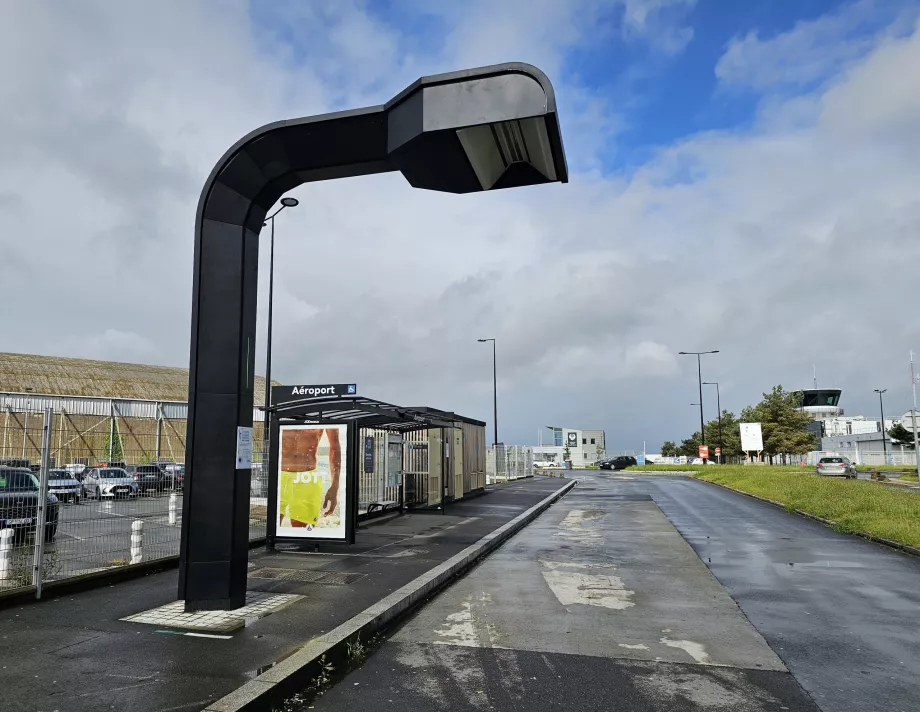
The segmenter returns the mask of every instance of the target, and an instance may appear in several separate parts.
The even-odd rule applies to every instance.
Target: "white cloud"
[[[802,86],[824,81],[842,68],[863,57],[875,47],[881,37],[900,34],[909,29],[919,10],[910,7],[894,10],[885,0],[859,0],[841,6],[838,10],[810,20],[799,21],[789,30],[769,38],[761,38],[759,30],[752,30],[742,37],[733,37],[716,66],[715,74],[724,85],[748,87],[760,90],[778,86]]]
[[[488,419],[491,407],[491,352],[475,338],[496,336],[503,440],[529,440],[544,421],[607,429],[613,447],[680,436],[694,427],[695,365],[672,355],[678,350],[721,349],[704,363],[704,378],[721,381],[723,406],[737,409],[776,382],[795,387],[810,382],[811,364],[817,362],[820,381],[842,386],[847,410],[875,412],[870,388],[887,387],[896,411],[908,348],[920,346],[920,323],[909,307],[917,297],[913,266],[920,257],[920,111],[920,32],[885,34],[820,90],[764,106],[752,131],[699,134],[667,147],[631,174],[574,173],[571,184],[464,197],[411,190],[397,174],[303,186],[294,192],[302,205],[279,216],[277,228],[274,375],[289,382],[356,380],[366,394],[407,404],[425,403]],[[401,87],[392,82],[464,64],[522,58],[549,69],[563,98],[577,91],[558,79],[566,45],[590,38],[577,5],[531,3],[525,31],[541,38],[557,25],[563,38],[554,44],[473,32],[474,20],[512,17],[476,4],[468,26],[456,23],[445,51],[430,58],[408,52],[402,34],[371,19],[358,4],[341,4],[334,22],[341,36],[322,41],[329,63],[297,64],[294,49],[266,26],[255,30],[242,6],[229,2],[83,3],[79,6],[23,1],[8,3],[0,30],[0,104],[21,108],[0,115],[0,239],[0,298],[8,307],[0,316],[5,350],[185,364],[188,353],[192,229],[198,192],[215,161],[241,135],[267,120],[326,111],[350,99],[379,103]],[[578,120],[562,111],[566,141],[591,159],[607,114],[600,108]],[[367,55],[354,43],[380,30],[379,46]],[[329,21],[306,13],[301,30]],[[579,102],[604,102],[579,86]]]

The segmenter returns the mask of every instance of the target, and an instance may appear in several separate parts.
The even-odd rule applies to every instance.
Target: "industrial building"
[[[188,370],[181,368],[19,354],[0,353],[0,457],[24,458],[33,462],[40,461],[44,409],[52,408],[50,453],[53,465],[117,462],[141,464],[159,461],[185,462]],[[412,408],[452,423],[454,427],[415,431],[404,436],[403,469],[405,476],[405,503],[410,506],[434,506],[482,489],[486,484],[485,423],[434,408]],[[263,415],[264,379],[255,375],[253,419],[253,496],[264,496],[267,478],[263,472]],[[365,509],[370,502],[397,499],[398,485],[381,466],[366,472],[362,463],[359,480],[359,509]],[[375,438],[378,447],[385,448],[386,432],[365,428],[361,436]]]
[[[911,420],[909,413],[900,418],[885,418],[884,423],[878,418],[859,415],[846,416],[839,404],[842,393],[841,389],[812,388],[803,390],[801,410],[809,414],[813,421],[808,428],[820,439],[821,450],[810,454],[806,460],[810,464],[823,454],[840,454],[861,465],[900,464],[916,464],[913,450],[901,444],[894,444],[887,433],[895,425],[902,424],[910,430]]]
[[[571,460],[573,468],[581,468],[594,463],[606,457],[605,430],[589,430],[552,426],[545,426],[551,433],[548,444],[544,444],[543,430],[540,431],[540,444],[533,448],[534,463],[554,462],[561,465],[565,460]]]

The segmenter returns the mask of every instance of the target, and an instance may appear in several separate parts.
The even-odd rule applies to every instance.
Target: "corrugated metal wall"
[[[140,464],[160,459],[184,463],[187,411],[187,403],[174,401],[158,401],[0,392],[0,457],[23,457],[34,462],[40,461],[40,451],[42,423],[41,415],[47,406],[53,409],[51,456],[58,465],[74,462],[88,463],[108,460],[110,442],[118,441],[124,461],[130,464]],[[262,411],[254,409],[254,459],[260,461],[262,446]]]

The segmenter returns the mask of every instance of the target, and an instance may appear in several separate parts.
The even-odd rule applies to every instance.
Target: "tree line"
[[[739,417],[729,410],[723,410],[721,417],[721,443],[723,459],[747,455],[741,448],[740,423],[759,422],[762,428],[764,450],[760,453],[771,461],[776,457],[783,458],[787,455],[801,455],[820,447],[815,434],[806,429],[812,419],[808,414],[799,410],[801,403],[801,393],[796,391],[786,391],[780,384],[763,394],[763,399],[757,404],[743,408]],[[714,449],[720,445],[719,421],[717,417],[705,424],[705,443],[701,442],[701,435],[698,430],[679,444],[667,440],[661,447],[661,456],[675,456],[698,457],[698,449],[701,444],[710,445],[710,457],[714,457]]]

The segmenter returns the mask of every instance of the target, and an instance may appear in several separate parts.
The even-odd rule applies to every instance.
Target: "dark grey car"
[[[26,468],[9,468],[0,466],[0,529],[12,528],[16,540],[21,541],[29,534],[36,532],[39,489],[38,479]],[[49,542],[54,540],[58,528],[59,506],[56,496],[48,493],[44,539]]]
[[[82,485],[71,472],[63,469],[53,469],[49,470],[48,481],[48,491],[53,494],[61,501],[78,504],[83,497],[83,492]]]

